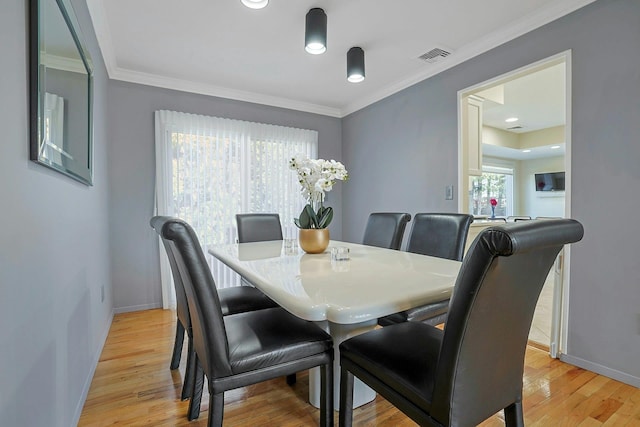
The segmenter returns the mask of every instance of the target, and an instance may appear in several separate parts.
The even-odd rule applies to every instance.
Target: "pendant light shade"
[[[327,17],[323,9],[317,8],[312,8],[306,15],[305,38],[305,49],[308,53],[315,54],[321,54],[326,51],[327,31]]]
[[[254,9],[261,9],[267,6],[268,2],[268,0],[241,0],[242,3],[247,7]]]
[[[352,47],[347,54],[347,81],[354,83],[362,82],[365,77],[365,71],[364,52],[362,48],[358,47]]]

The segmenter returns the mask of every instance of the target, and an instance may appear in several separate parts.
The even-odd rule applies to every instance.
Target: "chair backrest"
[[[381,212],[370,214],[365,228],[363,240],[364,245],[374,246],[391,249],[399,250],[402,242],[406,225],[411,219],[411,215],[407,213],[397,213]]]
[[[557,255],[564,245],[581,240],[584,229],[579,222],[569,219],[543,221],[530,221],[493,226],[482,231],[473,242],[462,263],[451,300],[447,324],[443,335],[433,393],[431,416],[444,425],[475,425],[514,402],[521,401],[525,349],[534,311],[541,289]]]
[[[227,337],[220,302],[214,280],[195,232],[186,222],[176,218],[171,218],[166,220],[161,230],[162,237],[166,239],[171,247],[174,255],[177,267],[183,282],[191,316],[192,336],[194,348],[205,373],[210,379],[231,375],[232,371],[229,360],[229,353]]]
[[[161,236],[161,231],[166,221],[171,219],[171,217],[163,216],[155,216],[150,221],[150,225],[159,235],[164,247],[170,264],[176,297],[176,305],[177,317],[190,335],[191,322],[187,299],[183,283],[177,267],[172,248],[168,241]]]
[[[248,214],[237,214],[236,218],[238,234],[238,242],[241,243],[276,240],[283,240],[282,229],[279,214],[275,213],[250,213]]]
[[[414,217],[407,247],[408,252],[460,261],[462,260],[465,246],[470,225],[473,221],[473,216],[468,214],[448,213],[418,213]]]

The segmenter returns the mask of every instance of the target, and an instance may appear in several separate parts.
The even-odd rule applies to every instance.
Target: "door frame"
[[[468,208],[468,188],[469,176],[467,172],[467,152],[463,146],[466,129],[466,99],[476,93],[563,62],[565,63],[565,182],[565,218],[571,218],[571,156],[572,128],[571,79],[572,71],[571,50],[566,50],[557,54],[458,91],[457,96],[458,132],[458,192],[458,206],[460,212],[466,212]],[[560,354],[565,353],[567,348],[568,316],[568,306],[570,286],[570,247],[566,246],[560,261],[564,264],[563,273],[563,285],[561,289],[556,286],[554,290],[551,333],[550,351],[551,357],[558,358]],[[554,264],[554,269],[558,265]]]

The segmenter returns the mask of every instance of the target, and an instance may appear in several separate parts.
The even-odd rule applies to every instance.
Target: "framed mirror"
[[[65,174],[87,185],[92,185],[92,62],[84,44],[76,16],[69,0],[30,0],[30,6],[30,156],[31,160]]]

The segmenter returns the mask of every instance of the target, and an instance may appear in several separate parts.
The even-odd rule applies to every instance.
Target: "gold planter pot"
[[[326,229],[299,229],[299,245],[306,253],[313,254],[318,254],[324,252],[328,246],[330,240],[329,229],[325,228]]]

